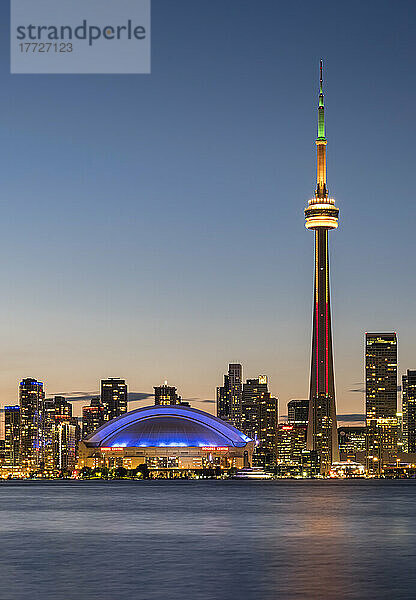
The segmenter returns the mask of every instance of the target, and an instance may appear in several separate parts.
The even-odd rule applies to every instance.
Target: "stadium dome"
[[[241,448],[246,446],[251,439],[227,423],[206,412],[180,405],[170,406],[152,406],[131,411],[110,421],[98,429],[83,440],[86,447],[91,448],[105,447],[110,448],[180,447],[230,447]]]

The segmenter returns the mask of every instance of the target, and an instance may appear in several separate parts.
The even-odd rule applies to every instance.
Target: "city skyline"
[[[409,0],[290,2],[242,0],[11,0],[0,4],[0,359],[0,480],[2,548],[0,600],[133,600],[199,600],[340,599],[410,600],[416,585],[412,567],[416,522],[413,508],[416,478],[416,319],[414,160],[416,77],[416,3]]]
[[[215,412],[215,393],[228,363],[242,362],[246,379],[267,373],[272,393],[284,407],[289,399],[308,397],[311,313],[310,304],[311,271],[310,240],[301,224],[302,204],[315,181],[313,152],[316,63],[322,55],[327,68],[331,147],[330,172],[344,224],[332,243],[334,332],[338,413],[363,413],[364,392],[364,379],[363,352],[365,331],[398,331],[400,375],[413,368],[415,326],[411,319],[415,284],[410,276],[416,262],[411,247],[415,207],[412,201],[413,98],[416,92],[411,57],[415,42],[407,24],[407,2],[395,8],[382,1],[376,11],[356,3],[336,9],[328,2],[319,17],[306,2],[301,11],[265,1],[261,9],[232,1],[226,11],[220,2],[189,8],[185,17],[164,1],[153,7],[153,25],[155,34],[153,72],[150,77],[37,77],[8,75],[8,8],[0,8],[3,49],[1,67],[2,261],[0,406],[16,404],[19,379],[31,376],[45,382],[47,395],[67,395],[77,389],[95,393],[98,381],[112,375],[125,378],[131,389],[145,394],[167,379],[194,406]],[[399,197],[406,206],[406,219],[390,210],[392,197]],[[316,38],[317,22],[326,31],[325,42]],[[208,43],[215,23],[217,46]],[[227,33],[231,26],[236,33],[230,48]],[[176,35],[187,41],[183,46],[176,44]],[[341,19],[335,33],[334,18]]]

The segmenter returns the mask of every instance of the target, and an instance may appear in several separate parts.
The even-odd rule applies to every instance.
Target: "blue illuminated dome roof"
[[[227,446],[242,447],[252,440],[232,426],[208,413],[188,407],[175,405],[173,406],[152,406],[131,411],[110,421],[85,438],[84,442],[87,447],[177,447]]]

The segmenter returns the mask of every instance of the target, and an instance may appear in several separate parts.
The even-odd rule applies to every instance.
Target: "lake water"
[[[313,599],[348,600],[352,599],[397,600],[416,598],[416,481],[206,481],[0,482],[0,600],[240,600]]]

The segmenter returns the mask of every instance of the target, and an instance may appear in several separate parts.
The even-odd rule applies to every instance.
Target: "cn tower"
[[[329,197],[326,180],[326,147],[323,84],[323,64],[320,60],[320,85],[318,109],[318,136],[316,140],[317,152],[317,184],[314,198],[310,199],[305,210],[306,228],[315,231],[315,275],[313,317],[312,353],[310,380],[309,413],[307,436],[307,449],[316,451],[321,474],[328,475],[332,462],[339,461],[339,452],[337,431],[331,323],[329,261],[329,231],[338,227],[339,209],[335,207],[335,200]]]

